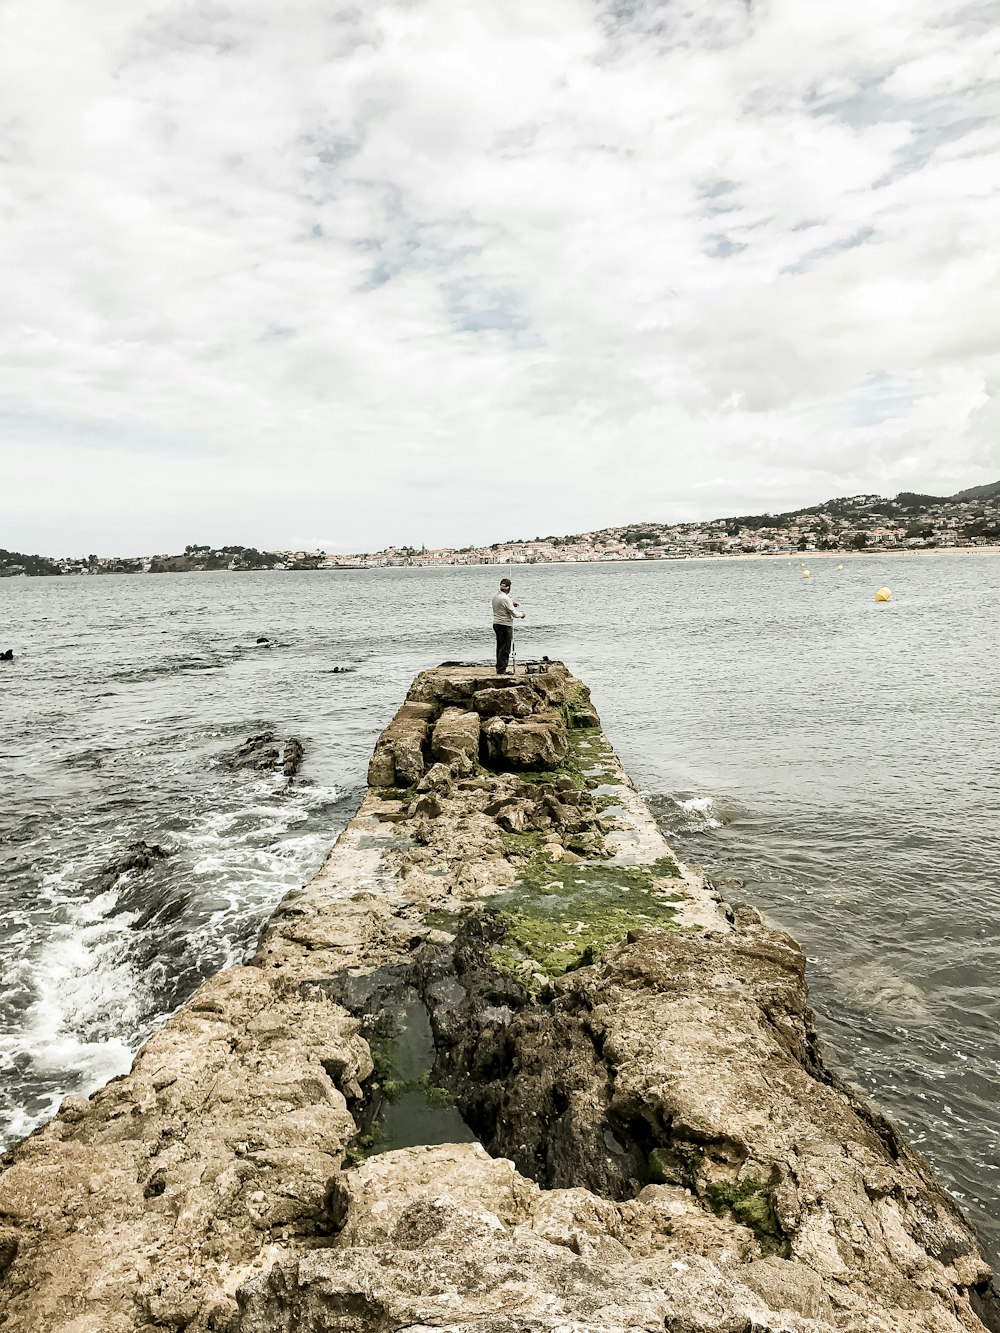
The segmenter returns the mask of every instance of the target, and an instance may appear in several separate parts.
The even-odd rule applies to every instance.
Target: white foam
[[[723,826],[723,821],[717,817],[715,804],[712,798],[708,796],[695,796],[684,799],[675,799],[676,806],[690,817],[693,827],[705,829],[715,829]]]
[[[16,962],[10,966],[5,981],[28,999],[17,1031],[0,1036],[0,1068],[38,1089],[31,1104],[11,1107],[0,1119],[0,1137],[8,1142],[23,1136],[52,1115],[69,1091],[90,1092],[130,1068],[134,1051],[163,1020],[161,993],[171,985],[165,958],[144,971],[137,948],[136,913],[118,908],[128,877],[95,897],[80,901],[80,863],[68,862],[43,877],[36,899],[46,919],[34,914]],[[330,830],[291,832],[341,796],[337,788],[301,786],[290,800],[285,785],[263,781],[252,785],[246,805],[200,812],[190,825],[170,836],[188,884],[209,910],[187,928],[185,953],[216,970],[242,961],[249,939],[285,892],[321,863],[330,843]]]
[[[833,986],[847,1001],[868,1010],[894,1017],[919,1022],[928,1022],[930,1017],[924,994],[913,981],[896,973],[880,962],[867,962],[856,965],[839,967],[833,974]]]
[[[25,1012],[20,1031],[0,1038],[0,1064],[13,1068],[16,1059],[21,1070],[51,1087],[54,1075],[61,1086],[33,1110],[15,1106],[6,1118],[3,1137],[9,1141],[22,1137],[54,1114],[69,1089],[87,1094],[131,1068],[132,1050],[123,1035],[136,1025],[139,1009],[137,977],[128,963],[128,941],[122,937],[131,919],[123,914],[110,920],[68,921],[57,926],[31,958],[22,959],[15,979],[27,983],[36,996]],[[93,904],[85,904],[76,915],[97,917]]]
[[[0,1122],[0,1140],[9,1143],[15,1142],[29,1134],[40,1124],[54,1116],[63,1097],[61,1093],[51,1095],[44,1107],[33,1115],[21,1107],[14,1107]]]
[[[134,1029],[144,1005],[140,996],[141,981],[131,961],[133,913],[114,913],[118,893],[112,890],[89,902],[67,907],[64,922],[55,925],[48,939],[39,946],[32,961],[31,978],[36,997],[26,1012],[21,1047],[32,1052],[32,1060],[43,1060],[49,1068],[49,1053],[68,1034],[81,1034],[81,1049],[92,1055],[92,1047]]]

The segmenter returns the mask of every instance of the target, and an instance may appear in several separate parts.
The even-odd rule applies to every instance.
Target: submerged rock
[[[285,777],[293,777],[298,771],[304,756],[304,746],[298,737],[290,736],[285,744],[282,756],[282,771]]]
[[[281,772],[287,777],[293,777],[297,772],[304,756],[304,745],[298,737],[290,736],[284,741],[279,740],[274,731],[268,730],[250,737],[224,760],[226,766],[234,770],[248,769],[264,772]]]
[[[84,889],[96,896],[116,887],[124,877],[143,874],[168,857],[169,853],[158,844],[148,844],[144,839],[130,844],[121,852],[111,859],[92,877],[83,885]]]

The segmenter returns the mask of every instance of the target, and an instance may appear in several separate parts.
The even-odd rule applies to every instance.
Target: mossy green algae
[[[519,833],[507,832],[502,832],[500,836],[500,844],[505,855],[531,856],[542,848],[546,837],[541,831],[528,831]]]
[[[567,768],[576,775],[586,788],[592,790],[603,785],[621,786],[621,774],[614,750],[599,727],[585,730],[570,730],[568,734],[569,746]]]
[[[517,776],[521,782],[541,784],[551,784],[556,783],[561,779],[569,779],[574,787],[580,790],[584,788],[585,782],[581,774],[574,769],[563,766],[544,770],[518,771]],[[506,770],[496,770],[497,773]]]
[[[571,731],[578,728],[593,729],[593,722],[580,719],[579,715],[585,712],[589,715],[597,716],[594,711],[589,688],[581,682],[576,682],[566,688],[561,710],[567,729]]]
[[[416,791],[416,784],[405,787],[395,786],[374,788],[375,794],[385,801],[407,803],[412,799]]]
[[[709,1183],[704,1190],[705,1200],[715,1214],[728,1214],[755,1234],[763,1255],[788,1255],[788,1244],[775,1212],[772,1188],[765,1182],[752,1176],[740,1181],[722,1181]]]
[[[592,962],[603,949],[623,938],[630,929],[645,926],[676,929],[676,905],[686,895],[665,889],[664,881],[676,879],[680,871],[670,856],[644,866],[556,863],[539,853],[523,867],[510,891],[495,900],[506,934],[492,952],[495,965],[522,977],[528,971],[557,976]]]
[[[521,900],[527,895],[558,892],[567,898],[586,890],[594,894],[616,894],[623,890],[634,889],[649,892],[664,881],[681,878],[678,863],[669,855],[646,864],[626,864],[603,862],[598,864],[554,862],[542,851],[521,868],[508,896]]]

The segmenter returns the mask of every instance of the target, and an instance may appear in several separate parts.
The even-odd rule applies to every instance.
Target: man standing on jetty
[[[505,578],[500,581],[500,592],[492,598],[493,626],[496,637],[496,674],[506,674],[513,641],[513,623],[515,618],[525,619],[525,613],[518,610],[518,603],[510,598],[511,583],[509,579]]]

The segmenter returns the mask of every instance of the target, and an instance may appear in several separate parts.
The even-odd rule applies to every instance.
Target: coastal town
[[[892,500],[872,494],[840,498],[794,512],[740,516],[681,523],[637,523],[563,536],[552,535],[465,547],[392,546],[374,552],[344,553],[321,550],[262,551],[252,547],[193,544],[177,555],[43,557],[0,550],[0,576],[238,571],[267,569],[298,570],[672,560],[742,556],[778,556],[801,552],[849,552],[976,548],[1000,545],[1000,486],[1000,482],[941,497],[902,492]]]
[[[988,546],[1000,543],[1000,482],[987,497],[961,500],[903,494],[893,502],[872,494],[837,500],[792,514],[748,516],[677,524],[633,524],[566,536],[551,536],[457,549],[391,548],[371,554],[345,555],[323,553],[321,564],[334,567],[419,566],[474,564],[576,563],[699,558],[739,555],[780,555],[805,551],[894,550]],[[292,559],[307,559],[306,552],[297,552]]]

